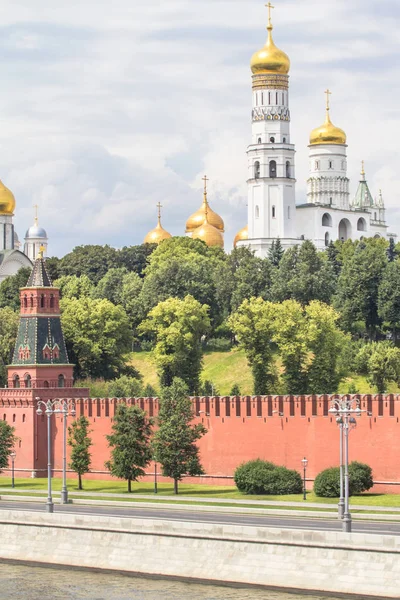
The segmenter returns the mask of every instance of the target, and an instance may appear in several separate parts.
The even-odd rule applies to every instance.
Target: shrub
[[[241,395],[241,391],[239,385],[236,383],[235,383],[232,388],[230,394],[230,396],[239,396]]]
[[[314,483],[314,491],[317,496],[329,498],[338,498],[340,495],[340,467],[333,467],[325,470],[318,474]],[[353,461],[349,466],[349,491],[350,495],[358,494],[367,491],[373,486],[372,469],[366,464]]]
[[[242,464],[235,470],[234,479],[237,487],[242,493],[256,495],[280,495],[301,493],[302,489],[302,480],[300,474],[296,471],[288,469],[260,459],[256,459]]]

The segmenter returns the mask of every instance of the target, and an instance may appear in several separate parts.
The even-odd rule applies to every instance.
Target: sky
[[[235,233],[247,223],[246,195],[247,147],[251,139],[251,86],[250,57],[265,44],[267,16],[264,0],[112,0],[3,0],[0,42],[0,177],[16,196],[15,226],[21,240],[34,218],[33,204],[39,204],[39,223],[48,231],[50,255],[62,256],[80,244],[108,244],[118,247],[141,244],[146,233],[156,225],[156,203],[163,204],[162,224],[172,235],[183,235],[187,218],[202,204],[202,176],[209,176],[209,203],[226,221],[225,249],[230,250]],[[400,234],[400,36],[400,3],[396,0],[301,0],[276,0],[273,15],[275,43],[291,57],[290,88],[291,136],[296,146],[297,203],[305,202],[308,171],[308,137],[311,130],[324,122],[324,89],[331,88],[331,120],[347,132],[351,195],[356,193],[362,159],[373,196],[382,188],[390,230]]]

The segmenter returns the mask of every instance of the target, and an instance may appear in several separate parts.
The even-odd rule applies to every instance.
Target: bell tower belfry
[[[296,237],[295,172],[295,148],[290,140],[289,79],[290,61],[288,56],[276,46],[272,38],[271,3],[267,5],[269,13],[267,42],[264,47],[253,55],[251,62],[252,78],[252,141],[247,151],[248,161],[248,241],[244,244],[256,251],[257,256],[265,256],[274,239],[279,237],[284,247],[292,246]]]
[[[26,286],[20,290],[20,298],[21,304],[19,328],[12,363],[8,368],[8,388],[73,388],[73,366],[69,361],[61,325],[59,302],[59,289],[54,287],[47,272],[43,255],[44,248],[42,247],[35,261],[34,266]]]

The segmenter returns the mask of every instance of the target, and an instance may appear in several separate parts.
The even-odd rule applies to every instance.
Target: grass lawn
[[[234,487],[224,486],[191,485],[182,483],[179,487],[179,495],[186,499],[193,497],[212,499],[218,498],[222,500],[238,499],[247,500],[272,500],[282,502],[304,502],[302,494],[279,496],[250,496],[242,494]],[[400,494],[364,494],[350,498],[353,504],[372,506],[400,507]],[[115,481],[83,480],[84,492],[90,496],[90,492],[99,493],[110,493],[127,494],[127,483],[123,481]],[[14,482],[16,491],[26,490],[47,491],[47,479],[18,479]],[[154,490],[154,483],[144,483],[140,482],[132,484],[133,492],[131,496],[142,494],[152,494]],[[323,504],[336,504],[338,499],[316,497],[313,492],[307,492],[307,502],[315,502]],[[158,483],[158,489],[159,497],[174,496],[172,483]],[[11,478],[5,477],[0,477],[0,488],[12,493]],[[62,486],[62,479],[56,478],[52,480],[53,491],[60,491]],[[68,489],[73,492],[78,491],[78,481],[72,478],[68,483]]]

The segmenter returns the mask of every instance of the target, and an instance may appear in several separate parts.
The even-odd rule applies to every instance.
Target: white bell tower
[[[248,242],[239,244],[248,246],[254,250],[258,256],[265,256],[274,239],[279,237],[283,247],[287,248],[297,243],[296,234],[295,175],[295,148],[290,139],[289,80],[290,61],[287,55],[277,48],[272,38],[271,3],[267,3],[269,14],[267,43],[264,47],[253,55],[251,63],[252,73],[253,102],[252,117],[252,141],[247,151],[248,161]]]

